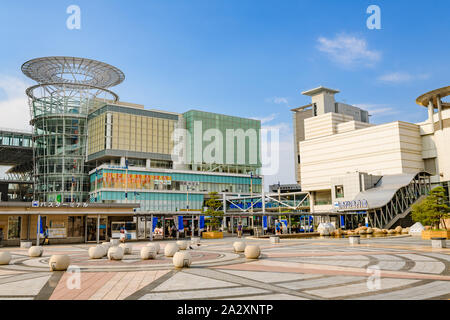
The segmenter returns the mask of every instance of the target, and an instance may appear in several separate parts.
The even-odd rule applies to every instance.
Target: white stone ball
[[[124,254],[127,255],[133,254],[132,253],[132,247],[128,244],[122,243],[124,244],[120,244],[119,247],[120,247],[124,250]]]
[[[155,259],[157,255],[156,248],[153,246],[146,246],[141,249],[140,254],[142,260]]]
[[[191,239],[191,244],[195,245],[199,245],[201,240],[199,239],[201,238],[196,237]]]
[[[103,247],[107,248],[107,250],[112,246],[111,242],[103,242],[102,245]]]
[[[160,244],[158,243],[148,243],[147,246],[152,247],[154,247],[156,251],[157,254],[161,252]]]
[[[31,257],[41,257],[43,253],[44,250],[43,249],[41,246],[32,246],[28,251],[28,255]]]
[[[180,250],[186,250],[188,246],[188,245],[187,241],[183,241],[181,240],[176,242]]]
[[[176,252],[173,257],[173,265],[177,268],[189,268],[192,262],[192,258],[189,252],[187,251],[179,251],[181,252]]]
[[[52,255],[49,261],[50,270],[53,271],[66,271],[68,268],[70,264],[70,259],[68,255]]]
[[[236,253],[243,252],[245,251],[246,246],[245,242],[241,241],[236,241],[238,242],[234,242],[233,246],[234,250]]]
[[[260,248],[258,245],[249,245],[245,247],[245,257],[248,259],[257,259],[259,258],[261,253]]]
[[[165,246],[164,253],[166,257],[172,257],[176,254],[175,253],[179,251],[178,245],[175,243],[169,243]]]
[[[102,245],[97,245],[99,246],[89,248],[88,252],[90,259],[100,259],[104,257],[105,255],[105,247]]]
[[[8,265],[10,262],[12,258],[10,253],[8,252],[0,252],[0,265]]]
[[[107,255],[109,260],[122,260],[124,255],[124,250],[122,247],[116,246],[115,247],[111,247],[108,251]]]

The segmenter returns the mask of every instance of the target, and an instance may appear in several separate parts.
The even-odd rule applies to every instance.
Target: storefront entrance
[[[87,217],[87,237],[86,241],[89,242],[97,242],[97,231],[98,217]],[[106,241],[107,229],[107,218],[100,218],[99,231],[99,241]]]

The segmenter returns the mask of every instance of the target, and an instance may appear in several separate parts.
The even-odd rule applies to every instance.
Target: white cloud
[[[355,104],[355,106],[364,110],[369,111],[370,116],[371,115],[385,115],[399,113],[396,110],[388,105],[384,104],[370,104],[365,103],[361,104]]]
[[[417,80],[426,80],[430,78],[430,74],[421,74],[413,75],[409,73],[405,72],[392,72],[378,77],[378,80],[382,82],[391,83],[402,83],[409,82]]]
[[[282,104],[286,104],[287,106],[288,102],[288,99],[284,97],[271,97],[273,98],[268,98],[264,100],[269,103]]]
[[[261,122],[261,124],[265,124],[272,121],[277,118],[278,114],[272,114],[266,117],[261,118],[255,117],[254,117],[250,119],[256,120],[260,120]]]
[[[0,102],[0,114],[3,114],[0,118],[0,127],[7,128],[31,131],[31,128],[29,124],[30,120],[30,113],[28,105],[28,100],[26,96],[25,91],[28,86],[28,84],[21,79],[9,76],[0,75],[0,88],[4,93],[5,97]]]
[[[347,67],[358,66],[356,65],[372,66],[381,59],[381,54],[379,51],[369,50],[366,40],[361,38],[344,34],[338,34],[334,39],[330,39],[323,37],[318,37],[318,49],[322,52],[326,53],[334,62],[338,63],[342,66]]]

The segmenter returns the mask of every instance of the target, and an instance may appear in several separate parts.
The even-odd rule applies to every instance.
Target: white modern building
[[[390,227],[407,221],[412,205],[426,195],[433,184],[442,184],[448,189],[450,178],[450,104],[441,100],[450,94],[450,87],[441,88],[425,94],[417,99],[417,104],[428,108],[429,116],[427,120],[417,124],[400,121],[396,121],[379,125],[369,124],[367,111],[347,105],[341,105],[335,102],[334,95],[339,91],[322,87],[302,93],[312,97],[312,104],[293,110],[296,135],[295,139],[296,161],[298,168],[297,178],[303,192],[310,192],[311,213],[335,213],[334,218],[342,216],[338,223],[342,224],[349,218],[356,223],[366,220],[369,224],[384,227]],[[299,120],[309,108],[311,115]],[[302,131],[298,139],[297,132],[301,125]]]

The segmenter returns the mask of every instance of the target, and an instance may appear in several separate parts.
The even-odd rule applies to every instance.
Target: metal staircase
[[[428,173],[423,172],[416,175],[409,184],[398,189],[390,200],[384,205],[378,208],[368,210],[369,224],[376,228],[389,229],[410,215],[413,205],[422,201],[429,193],[431,188],[430,177]]]

